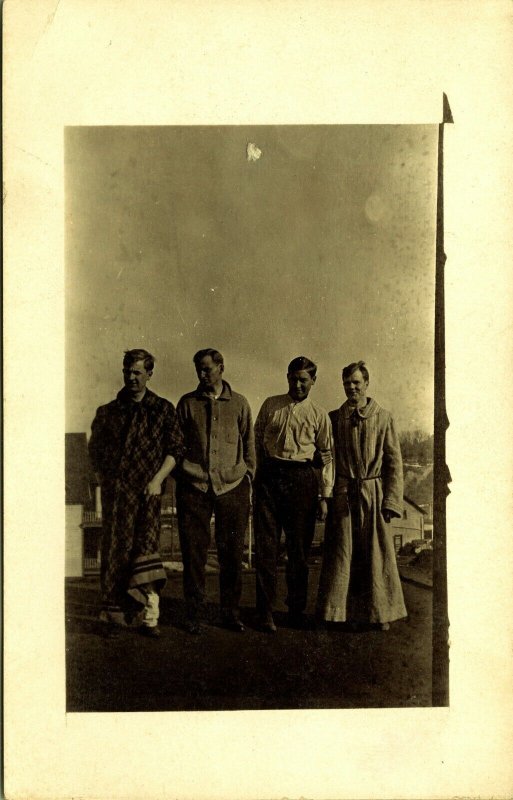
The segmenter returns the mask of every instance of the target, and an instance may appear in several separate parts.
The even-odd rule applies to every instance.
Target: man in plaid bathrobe
[[[154,357],[144,349],[126,350],[123,362],[124,387],[113,401],[98,408],[93,422],[89,450],[91,461],[101,486],[102,508],[101,582],[102,604],[101,619],[109,624],[107,633],[114,634],[125,624],[127,611],[142,608],[141,634],[158,637],[159,595],[166,582],[166,575],[159,553],[161,496],[162,484],[183,454],[183,441],[174,406],[148,389],[146,385],[153,373]]]

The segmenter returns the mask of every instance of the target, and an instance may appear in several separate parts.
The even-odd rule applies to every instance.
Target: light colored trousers
[[[138,617],[142,625],[148,627],[157,627],[159,616],[159,595],[156,591],[153,582],[140,586],[141,593],[144,594],[146,600],[144,608]],[[127,625],[125,614],[121,609],[117,610],[107,610],[103,609],[100,613],[100,620],[104,622],[114,623],[123,627]]]
[[[146,603],[142,615],[142,625],[148,627],[157,627],[159,616],[159,596],[152,584],[148,584],[143,590],[146,597]]]

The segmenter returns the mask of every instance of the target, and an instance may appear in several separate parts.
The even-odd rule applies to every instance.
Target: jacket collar
[[[346,401],[340,408],[341,413],[344,418],[348,418],[355,413],[362,419],[366,419],[376,413],[379,407],[376,401],[371,398],[367,398],[368,400],[366,407],[356,409]]]
[[[157,399],[157,395],[147,388],[143,397],[141,401],[137,402],[132,400],[132,398],[130,394],[124,386],[118,393],[116,398],[121,404],[126,405],[133,403],[137,405],[142,405],[150,407],[154,405]]]
[[[231,387],[229,383],[223,380],[223,388],[221,393],[217,399],[220,400],[230,400],[232,397],[232,392]],[[196,390],[196,394],[199,398],[204,399],[211,399],[212,397],[202,387],[200,383]]]

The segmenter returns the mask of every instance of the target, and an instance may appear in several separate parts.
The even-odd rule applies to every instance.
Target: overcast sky
[[[311,396],[328,410],[338,407],[344,399],[340,378],[342,365],[363,358],[371,374],[369,394],[394,413],[399,429],[419,428],[432,432],[434,296],[436,213],[437,126],[357,126],[89,127],[66,128],[66,297],[67,431],[88,431],[97,406],[111,400],[122,385],[121,364],[124,349],[145,347],[158,359],[150,388],[174,402],[197,384],[192,358],[197,349],[214,346],[225,356],[225,376],[234,389],[246,395],[255,415],[266,396],[287,391],[286,368],[293,356],[306,355],[318,364],[318,379]],[[247,142],[254,142],[262,154],[256,161],[247,161]]]

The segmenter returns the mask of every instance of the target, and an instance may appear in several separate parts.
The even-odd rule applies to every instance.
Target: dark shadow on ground
[[[102,627],[97,621],[98,579],[71,579],[66,584],[67,628],[66,646],[67,664],[67,711],[185,711],[202,710],[401,707],[429,706],[431,702],[431,590],[425,587],[403,582],[409,618],[392,624],[388,633],[372,630],[353,632],[342,626],[333,626],[326,630],[299,631],[288,627],[285,607],[282,601],[276,615],[277,635],[261,633],[255,625],[253,602],[255,587],[255,574],[249,571],[244,574],[242,617],[247,626],[245,634],[232,633],[220,626],[216,575],[207,576],[206,633],[199,637],[190,636],[183,628],[185,613],[181,588],[181,575],[171,575],[161,600],[161,639],[153,640],[142,637],[136,630],[126,629],[118,639],[106,639],[101,635]],[[318,565],[311,570],[309,612],[313,614],[319,572]],[[279,571],[279,597],[286,596],[284,574]]]

